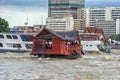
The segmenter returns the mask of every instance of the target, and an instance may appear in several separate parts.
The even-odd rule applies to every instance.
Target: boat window
[[[15,48],[22,48],[21,44],[17,44],[8,43],[6,44],[8,47]]]
[[[2,35],[0,35],[0,38],[4,38],[4,36]]]
[[[12,39],[11,35],[6,35],[8,39]]]
[[[3,47],[2,43],[0,43],[0,47]]]
[[[13,47],[16,48],[21,48],[21,44],[13,44]]]
[[[32,39],[33,35],[20,35],[20,36],[23,42],[24,41],[32,41]]]
[[[28,49],[32,49],[32,44],[25,44],[26,48]]]
[[[34,27],[28,27],[29,30],[34,30]]]
[[[14,38],[12,39],[17,39],[19,38],[15,35],[11,36]]]
[[[46,49],[52,49],[52,40],[50,39],[45,41]]]
[[[7,47],[13,47],[13,44],[11,43],[6,43]]]

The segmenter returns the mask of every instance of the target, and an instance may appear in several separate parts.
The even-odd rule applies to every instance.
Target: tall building
[[[84,0],[48,0],[49,2],[48,1],[49,5],[48,3],[49,9],[48,8],[49,11],[48,16],[50,17],[59,18],[63,18],[65,14],[72,14],[73,18],[76,19],[77,17],[77,9],[82,8],[84,8]]]
[[[120,19],[120,7],[105,7],[101,8],[85,8],[78,10],[78,15],[79,13],[78,17],[81,17],[86,19],[86,26],[96,26],[96,22],[99,21],[109,21],[113,20]]]
[[[116,22],[116,34],[120,34],[120,19],[117,19]]]
[[[78,10],[78,18],[82,18],[86,20],[86,25],[87,27],[91,26],[95,26],[95,27],[103,29],[103,30],[106,36],[107,35],[108,36],[112,34],[116,34],[120,33],[119,29],[120,31],[120,20],[119,22],[120,16],[120,7],[105,7],[103,8],[83,8]]]
[[[110,36],[112,34],[116,34],[117,30],[116,29],[116,23],[119,23],[113,20],[111,21],[97,21],[96,24],[97,28],[99,28],[103,30],[104,32],[105,37],[106,36]]]
[[[85,30],[86,25],[85,24],[85,19],[74,19],[74,30],[78,30],[80,32],[84,32]]]

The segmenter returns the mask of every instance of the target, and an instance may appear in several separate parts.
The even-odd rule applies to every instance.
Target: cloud
[[[26,19],[27,16],[28,18],[28,25],[43,24],[45,24],[45,21],[48,15],[48,11],[47,8],[43,7],[27,7],[24,9],[19,8],[21,7],[7,6],[1,6],[0,9],[0,17],[4,18],[5,19],[9,22],[9,26],[11,27],[20,25],[24,25],[24,23]]]
[[[4,18],[5,19],[9,22],[9,26],[12,27],[18,25],[24,25],[24,23],[26,19],[27,16],[28,18],[28,23],[29,21],[28,25],[41,24],[45,24],[45,21],[48,15],[48,7],[47,9],[48,5],[48,0],[0,0],[0,17]]]

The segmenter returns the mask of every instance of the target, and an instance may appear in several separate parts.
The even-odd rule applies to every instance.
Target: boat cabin
[[[33,35],[29,34],[21,33],[0,33],[0,52],[25,52],[32,51],[32,39]]]
[[[68,31],[64,32],[66,31],[56,32],[46,28],[43,28],[33,39],[32,51],[31,55],[38,55],[43,54],[58,55],[68,55],[81,54],[81,47],[79,35],[77,31]]]

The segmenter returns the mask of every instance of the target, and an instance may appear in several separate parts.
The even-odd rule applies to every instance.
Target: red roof
[[[104,35],[104,33],[102,29],[94,27],[87,27],[86,30],[87,33],[95,33],[99,34]]]
[[[60,39],[67,40],[76,40],[78,35],[78,32],[76,31],[64,31],[58,32],[45,28],[44,28],[34,37],[36,38],[40,38],[41,36],[39,35],[43,35],[42,36],[44,35],[44,39],[45,38],[47,38],[49,34],[49,38],[50,36],[50,34],[55,37],[62,38]],[[46,36],[47,37],[45,37],[45,36]]]

